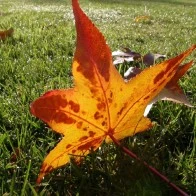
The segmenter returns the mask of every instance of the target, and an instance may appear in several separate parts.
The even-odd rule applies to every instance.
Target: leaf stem
[[[153,167],[149,165],[148,164],[148,163],[144,161],[135,154],[125,147],[121,145],[121,144],[113,135],[109,135],[110,137],[116,145],[120,147],[123,151],[125,153],[129,156],[139,161],[144,165],[153,173],[157,176],[159,177],[169,185],[177,192],[181,195],[184,196],[188,196],[188,194],[181,189],[170,181],[167,177],[162,174],[157,170]]]

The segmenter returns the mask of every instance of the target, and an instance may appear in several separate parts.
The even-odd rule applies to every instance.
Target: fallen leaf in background
[[[139,16],[135,17],[134,21],[135,19],[135,22],[138,22],[149,21],[151,17],[147,15],[143,15],[145,16]]]
[[[120,51],[120,50],[112,52],[112,56],[120,56],[127,57],[140,58],[141,56],[142,55],[138,53],[133,51],[128,48],[122,48],[126,51]]]
[[[75,22],[77,33],[77,41],[76,50],[72,66],[72,70],[74,79],[74,88],[50,91],[46,93],[31,104],[31,113],[45,122],[55,131],[63,135],[62,139],[54,149],[48,154],[43,163],[37,181],[39,184],[44,176],[53,170],[68,163],[71,156],[78,162],[93,150],[96,150],[104,140],[107,142],[115,141],[115,139],[120,140],[124,138],[149,129],[152,125],[151,120],[143,116],[146,107],[160,92],[175,75],[181,62],[196,48],[196,45],[192,47],[178,56],[152,67],[146,69],[126,83],[113,64],[112,59],[111,52],[103,36],[81,9],[77,0],[72,0],[73,10],[75,18]]]
[[[2,31],[0,31],[0,40],[5,40],[6,38],[11,37],[13,36],[14,30],[15,29],[11,28],[10,29]]]
[[[154,65],[156,61],[157,60],[161,58],[162,59],[166,58],[166,55],[159,54],[155,54],[149,53],[143,56],[140,53],[134,52],[128,48],[124,48],[122,49],[126,51],[125,52],[120,50],[114,51],[113,50],[112,55],[114,58],[113,63],[114,65],[121,64],[125,62],[132,62],[137,60],[142,62],[147,66]]]
[[[166,55],[159,54],[155,54],[149,53],[143,56],[143,63],[147,66],[154,65],[156,60],[160,58],[164,59],[165,57],[166,59]]]
[[[125,62],[133,62],[134,61],[133,57],[117,57],[113,62],[114,65],[121,64]]]
[[[130,67],[124,74],[124,78],[126,82],[128,81],[143,71],[139,68],[135,67]]]
[[[112,55],[114,58],[113,64],[115,65],[124,63],[125,62],[131,62],[137,60],[141,58],[141,54],[138,53],[133,51],[128,48],[123,48],[124,51],[119,51],[121,50],[115,51],[114,52],[113,50]]]

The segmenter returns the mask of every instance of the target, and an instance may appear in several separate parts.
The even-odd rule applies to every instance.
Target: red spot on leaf
[[[101,102],[101,98],[99,96],[97,99],[98,102]]]
[[[149,97],[151,96],[148,96],[144,97],[144,100],[151,98]]]
[[[97,109],[100,110],[105,110],[106,106],[104,102],[99,103],[97,105]]]
[[[127,104],[126,102],[124,105],[117,114],[117,115],[121,115],[124,110],[125,108],[126,110]]]
[[[162,71],[154,78],[154,84],[155,84],[161,79],[162,79],[165,73],[166,72]]]
[[[76,127],[79,129],[81,129],[83,123],[84,122],[80,121],[78,123],[77,121]]]
[[[64,113],[60,112],[57,112],[56,116],[58,117],[56,118],[55,119],[56,124],[57,123],[61,123],[62,122],[66,124],[72,124],[76,122],[76,120],[70,117]]]
[[[69,101],[69,106],[70,104],[71,110],[72,110],[76,113],[78,113],[80,109],[80,105],[72,101]]]
[[[89,137],[94,137],[96,133],[92,131],[89,131]]]
[[[89,138],[87,137],[89,136],[84,136],[79,139],[80,143],[81,142]]]
[[[102,126],[105,126],[106,124],[106,122],[104,120],[102,123]]]
[[[98,92],[96,88],[90,88],[90,90],[92,94],[96,94]]]
[[[96,112],[94,115],[94,119],[97,120],[101,118],[103,118],[103,114],[102,116],[99,112]]]
[[[103,78],[104,78],[107,83],[109,80],[110,73],[109,72],[109,66],[105,66],[106,64],[108,65],[112,62],[110,62],[111,56],[107,56],[109,55],[103,52],[101,56],[101,60],[100,61],[102,62],[98,62],[100,66],[98,66],[98,70]]]
[[[170,66],[167,66],[165,70],[165,73],[167,73],[170,69],[172,73],[175,68],[173,65],[176,64],[176,59],[170,59],[170,62],[174,61],[172,62],[174,63],[170,63]]]
[[[53,95],[53,91],[48,91],[50,92],[45,93],[43,97],[44,99],[43,98],[43,103],[41,104],[46,105],[47,105],[47,107],[51,108],[66,107],[68,103],[66,98],[64,97],[66,96],[57,95]],[[45,97],[47,98],[44,98]]]
[[[73,145],[70,144],[69,143],[66,147],[67,150],[69,148]]]
[[[56,99],[58,101],[57,105],[58,104],[58,102],[61,107],[66,107],[67,105],[67,101],[64,97],[63,99],[60,95],[58,96],[57,94]]]
[[[85,78],[89,80],[89,82],[94,83],[95,81],[94,73],[91,71],[88,70],[92,70],[92,64],[90,62],[89,63],[87,58],[86,60],[84,56],[83,58],[84,62],[86,62],[84,67],[84,65],[81,61],[80,63],[78,58],[79,65],[76,70],[78,71],[76,72],[80,72]]]
[[[84,151],[88,150],[93,146],[94,142],[95,141],[91,141],[86,143],[85,144],[78,147],[78,150],[82,150],[80,151],[86,150]]]
[[[77,150],[72,150],[73,155],[76,151]]]

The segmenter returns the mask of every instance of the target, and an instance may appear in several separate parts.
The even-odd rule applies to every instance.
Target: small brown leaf
[[[123,48],[124,51],[117,50],[117,51],[112,52],[112,56],[115,58],[113,62],[114,65],[121,64],[125,62],[131,62],[141,58],[141,54],[138,53],[130,50],[129,48]]]
[[[148,15],[144,15],[142,16],[138,16],[135,18],[135,22],[139,22],[146,21],[150,20],[150,16]]]
[[[11,153],[10,158],[10,162],[12,163],[16,163],[18,158],[19,157],[21,153],[21,149],[19,148],[15,148],[13,152]]]
[[[2,31],[0,31],[0,40],[5,40],[6,38],[11,37],[13,36],[14,30],[15,29],[11,28],[10,29]]]

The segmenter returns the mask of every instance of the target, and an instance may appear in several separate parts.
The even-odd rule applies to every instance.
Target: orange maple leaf
[[[70,161],[70,157],[74,157],[76,161],[80,161],[80,157],[88,154],[92,150],[96,150],[104,140],[108,142],[112,141],[111,137],[119,140],[145,130],[149,129],[152,125],[150,119],[143,116],[145,108],[148,104],[166,85],[174,76],[182,60],[190,54],[196,47],[193,46],[182,54],[172,59],[166,61],[153,67],[147,68],[129,82],[125,82],[112,63],[112,59],[111,52],[103,36],[90,20],[83,12],[80,7],[77,0],[72,0],[73,10],[75,18],[77,34],[77,43],[76,50],[72,66],[72,70],[74,78],[74,88],[63,90],[55,90],[48,92],[36,100],[31,105],[31,113],[45,122],[54,130],[64,136],[55,148],[48,154],[43,163],[37,180],[38,184],[46,174],[56,168],[64,165]]]

